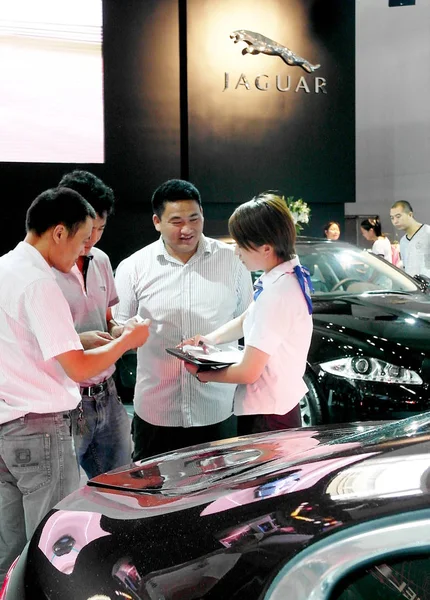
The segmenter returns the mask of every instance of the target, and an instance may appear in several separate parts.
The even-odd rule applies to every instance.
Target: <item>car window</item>
[[[401,271],[367,251],[345,245],[328,243],[314,244],[298,243],[297,250],[301,264],[309,269],[314,289],[314,295],[321,296],[339,294],[356,294],[379,291],[392,292],[416,292],[419,288],[412,280]]]
[[[397,559],[365,568],[355,572],[339,582],[329,600],[428,600],[430,596],[430,558],[426,556],[411,556],[401,560]]]

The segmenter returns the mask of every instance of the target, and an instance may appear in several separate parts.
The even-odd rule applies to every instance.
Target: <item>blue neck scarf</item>
[[[307,303],[308,309],[308,313],[312,315],[313,309],[312,304],[311,293],[315,291],[312,284],[309,270],[301,265],[296,265],[293,270],[297,278],[303,294]]]
[[[293,268],[293,270],[298,280],[301,289],[307,304],[309,314],[312,314],[312,303],[311,294],[314,290],[311,280],[310,274],[309,270],[301,265],[298,265]],[[263,285],[260,278],[255,281],[254,286],[254,294],[253,296],[255,302],[258,297],[263,291]]]
[[[254,301],[256,301],[258,297],[262,292],[263,290],[263,286],[260,278],[256,280],[253,287],[254,287],[254,292],[253,297]]]

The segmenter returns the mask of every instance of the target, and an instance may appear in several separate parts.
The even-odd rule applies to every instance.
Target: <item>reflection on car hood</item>
[[[61,598],[65,600],[124,597],[139,600],[154,598],[188,598],[245,598],[252,600],[262,598],[279,567],[306,546],[349,526],[381,517],[428,508],[429,496],[428,474],[430,470],[430,412],[417,417],[382,425],[374,423],[333,428],[329,427],[278,432],[229,440],[170,453],[100,476],[56,506],[39,526],[30,545],[26,576],[32,591],[26,598]]]
[[[331,299],[314,297],[314,313],[319,315],[329,313],[344,315],[352,315],[363,320],[380,321],[394,321],[408,317],[417,319],[426,324],[430,322],[430,297],[426,294],[422,293],[380,292],[371,292],[354,296],[344,296]]]
[[[94,504],[102,505],[104,514],[115,514],[117,518],[132,518],[138,512],[140,517],[170,512],[209,503],[218,507],[220,503],[226,508],[233,505],[259,501],[259,495],[256,491],[270,485],[281,476],[284,480],[283,486],[277,487],[277,493],[284,493],[311,484],[328,473],[380,451],[377,446],[392,438],[409,438],[417,433],[430,431],[430,412],[418,417],[392,423],[371,422],[334,427],[307,428],[249,436],[176,451],[147,460],[99,476],[89,482],[84,490],[80,490],[59,504],[57,508],[87,510],[90,505],[94,510]]]
[[[237,481],[248,479],[251,471],[254,477],[271,472],[280,466],[284,466],[289,459],[311,453],[321,445],[356,433],[359,426],[345,425],[335,429],[326,427],[310,428],[273,433],[259,434],[197,446],[162,455],[153,459],[138,462],[125,471],[121,469],[96,477],[89,482],[90,486],[115,488],[158,496],[170,497],[191,495],[215,486],[221,482],[233,479]],[[364,427],[369,430],[376,425],[365,423]],[[321,454],[321,449],[316,454]]]
[[[430,351],[430,302],[428,296],[424,294],[391,293],[369,294],[321,300],[315,299],[314,304],[314,329],[322,335],[350,338],[354,340],[360,340],[375,347],[375,354],[387,352],[392,353],[400,345],[416,354],[422,360],[421,352]]]

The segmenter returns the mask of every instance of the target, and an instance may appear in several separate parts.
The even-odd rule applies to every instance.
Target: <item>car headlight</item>
[[[421,378],[415,371],[391,364],[379,359],[364,357],[350,357],[330,361],[320,364],[323,371],[341,377],[352,380],[356,380],[394,384],[421,385],[423,382]]]

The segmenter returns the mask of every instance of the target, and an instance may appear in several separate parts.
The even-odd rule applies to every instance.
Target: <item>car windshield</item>
[[[301,264],[309,269],[316,296],[327,296],[343,294],[355,295],[370,292],[386,292],[393,293],[416,292],[420,289],[413,280],[401,271],[388,263],[367,251],[346,244],[326,242],[319,244],[302,242],[298,242],[296,248]]]

